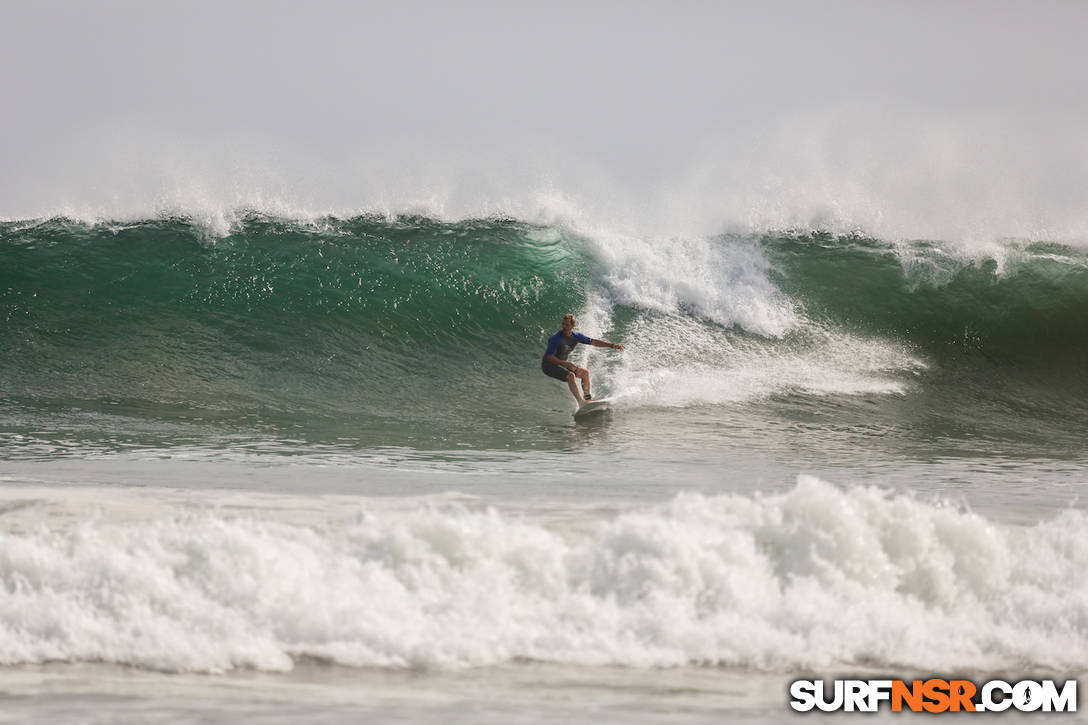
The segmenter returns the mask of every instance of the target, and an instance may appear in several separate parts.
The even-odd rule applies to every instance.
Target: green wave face
[[[862,238],[835,238],[824,235],[768,238],[765,243],[775,268],[774,278],[781,288],[803,303],[809,315],[841,327],[906,340],[941,358],[977,355],[1006,363],[1081,351],[1088,345],[1088,257],[1080,250],[1053,244],[1007,245],[1001,249],[1001,258],[967,259],[953,255],[935,243],[916,242],[893,245]]]
[[[116,425],[104,416],[128,416],[175,425],[163,435],[181,441],[273,431],[325,429],[330,438],[392,432],[390,438],[441,446],[450,426],[470,420],[481,399],[498,410],[538,368],[543,341],[564,313],[580,305],[592,264],[575,239],[558,231],[505,221],[448,224],[417,218],[329,220],[307,225],[253,218],[228,237],[211,240],[187,220],[170,220],[91,228],[58,220],[31,226],[7,223],[1,230],[4,263],[0,268],[0,312],[8,348],[0,365],[1,395],[26,427],[48,414],[65,414],[69,429]]]
[[[993,445],[989,455],[1005,455],[1017,450],[1030,455],[1079,456],[1079,438],[1088,410],[1088,254],[1076,248],[1054,244],[1004,244],[998,249],[999,257],[964,258],[935,243],[916,242],[891,245],[867,239],[805,235],[764,240],[778,285],[802,304],[808,317],[839,329],[877,338],[899,340],[918,351],[928,367],[905,399],[891,404],[889,417],[931,446],[935,441],[957,440],[951,450],[978,446],[981,440]]]
[[[896,244],[818,234],[676,241],[594,239],[562,229],[494,219],[450,223],[420,217],[329,219],[303,223],[251,216],[226,237],[212,238],[184,218],[90,226],[57,220],[0,224],[0,440],[9,455],[49,455],[86,446],[115,449],[188,445],[232,448],[296,442],[302,451],[321,445],[432,450],[562,448],[553,426],[570,423],[566,387],[540,375],[539,356],[563,313],[597,309],[596,334],[627,342],[628,354],[594,353],[593,367],[643,411],[716,410],[736,422],[740,405],[764,405],[750,421],[774,415],[806,421],[814,401],[835,400],[839,422],[862,429],[876,425],[937,439],[982,427],[999,438],[1038,428],[1040,439],[1060,440],[1088,414],[1088,255],[1061,245],[1003,245],[1000,258],[962,259],[936,243]],[[631,439],[670,429],[648,419]]]

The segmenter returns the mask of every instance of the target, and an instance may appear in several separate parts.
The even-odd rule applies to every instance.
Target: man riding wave
[[[551,377],[568,383],[571,392],[580,406],[591,399],[589,370],[568,361],[569,356],[579,342],[596,347],[606,347],[622,351],[623,345],[590,338],[574,331],[575,319],[573,315],[567,313],[562,319],[561,330],[549,338],[547,349],[542,359],[542,371]],[[580,381],[584,399],[579,390],[578,381]]]

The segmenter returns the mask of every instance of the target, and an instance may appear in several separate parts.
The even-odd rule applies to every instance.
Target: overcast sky
[[[1034,178],[1053,173],[1073,183],[1086,151],[1081,129],[1088,110],[1088,2],[776,2],[634,3],[208,2],[0,2],[0,79],[5,99],[0,117],[0,216],[38,215],[77,205],[144,204],[147,188],[202,188],[205,195],[278,194],[312,204],[367,206],[367,195],[396,199],[439,182],[473,185],[492,168],[508,187],[546,177],[563,187],[616,185],[616,192],[651,188],[662,179],[716,179],[714,169],[734,164],[765,179],[786,175],[799,164],[835,186],[846,182],[817,167],[838,158],[855,181],[875,165],[905,163],[937,145],[928,173],[953,158],[995,157],[972,146],[980,137],[999,148],[1003,166],[1016,165]],[[1056,190],[1029,188],[1022,194],[1052,197]]]

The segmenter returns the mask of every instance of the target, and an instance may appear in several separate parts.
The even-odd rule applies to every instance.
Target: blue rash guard
[[[546,351],[542,359],[542,371],[546,374],[559,380],[565,381],[570,371],[559,365],[548,362],[547,355],[554,355],[563,361],[567,360],[570,354],[579,343],[590,345],[594,339],[573,331],[569,339],[560,331],[550,337]]]

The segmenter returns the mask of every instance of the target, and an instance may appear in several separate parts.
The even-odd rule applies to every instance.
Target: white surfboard
[[[580,406],[573,414],[574,419],[580,419],[606,413],[611,409],[611,398],[603,398],[589,401]]]

